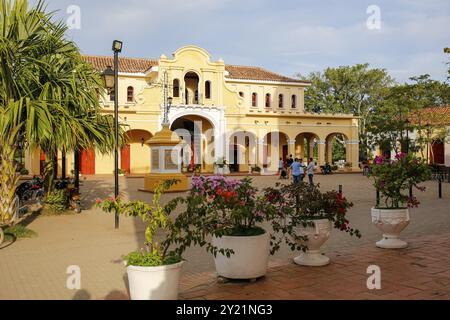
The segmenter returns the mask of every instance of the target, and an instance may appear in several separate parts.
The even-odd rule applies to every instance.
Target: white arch
[[[212,115],[208,113],[201,110],[196,109],[195,111],[188,111],[190,110],[184,111],[181,110],[177,112],[170,112],[169,115],[169,120],[170,126],[178,119],[187,116],[197,116],[203,118],[204,118],[210,122],[213,127],[214,131],[219,125],[217,119]]]

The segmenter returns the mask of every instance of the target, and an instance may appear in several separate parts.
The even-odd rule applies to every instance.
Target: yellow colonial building
[[[228,65],[221,58],[214,62],[207,50],[194,46],[185,46],[175,51],[170,58],[162,54],[159,59],[143,59],[121,57],[119,63],[119,109],[120,121],[126,125],[127,144],[120,152],[120,165],[123,170],[132,174],[142,174],[150,172],[151,160],[150,147],[145,143],[161,129],[164,107],[171,101],[168,118],[172,130],[176,132],[189,147],[182,150],[183,166],[195,165],[204,172],[214,172],[214,164],[225,159],[231,171],[248,172],[250,166],[264,168],[267,172],[276,171],[280,157],[284,159],[291,154],[295,157],[306,158],[315,155],[318,164],[331,163],[332,155],[331,141],[337,135],[344,138],[346,149],[345,161],[354,169],[358,169],[358,118],[348,114],[315,114],[305,112],[304,93],[310,82],[290,78],[268,71],[260,67]],[[87,150],[81,153],[81,174],[113,174],[113,155],[102,155],[94,150]],[[113,57],[93,56],[83,56],[100,72],[113,65]],[[39,174],[39,152],[28,160],[27,168],[34,174]],[[113,113],[113,94],[102,97],[102,105],[105,113]],[[73,168],[73,156],[67,155],[67,170]]]

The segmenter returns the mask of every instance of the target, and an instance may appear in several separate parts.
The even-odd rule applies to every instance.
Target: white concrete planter
[[[314,223],[314,226],[310,226],[304,227],[302,226],[298,227],[298,234],[303,236],[307,236],[308,240],[304,243],[308,248],[306,252],[302,252],[298,257],[294,258],[294,262],[297,264],[307,266],[323,266],[329,264],[330,260],[327,256],[321,254],[320,248],[328,239],[330,235],[332,228],[332,223],[327,219],[322,219],[318,220],[309,220]]]
[[[219,238],[215,237],[212,238],[212,244],[220,249],[233,249],[234,253],[228,258],[220,253],[214,258],[216,269],[219,276],[232,279],[255,279],[264,276],[267,270],[270,252],[270,236],[268,232],[257,236],[223,236]]]
[[[184,261],[175,264],[151,267],[131,266],[127,266],[127,271],[129,284],[130,296],[131,300],[174,300],[178,299],[178,293],[179,281],[181,273],[181,269]]]
[[[398,238],[401,232],[401,231],[406,228],[410,221],[409,211],[408,208],[396,209],[383,209],[371,208],[372,223],[383,232],[383,239],[377,242],[376,241],[376,246],[382,248],[391,248],[389,249],[403,248],[407,247],[408,243]]]
[[[215,167],[215,171],[214,173],[219,175],[223,175],[224,173],[224,167],[215,166],[217,167]]]

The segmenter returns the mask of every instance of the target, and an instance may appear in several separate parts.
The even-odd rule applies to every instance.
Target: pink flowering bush
[[[373,185],[380,193],[383,204],[378,204],[376,208],[394,208],[417,207],[420,203],[415,196],[409,198],[409,188],[412,187],[420,191],[425,191],[425,187],[418,185],[429,179],[431,175],[428,165],[422,160],[411,154],[398,153],[393,161],[381,157],[377,157],[377,161],[371,166],[372,171],[368,178],[373,178]]]
[[[263,234],[265,231],[261,228],[255,225],[268,219],[267,212],[267,203],[263,196],[258,196],[256,188],[252,186],[252,179],[232,180],[219,175],[206,177],[202,176],[196,176],[192,178],[192,188],[189,196],[191,199],[191,205],[195,200],[195,207],[190,209],[214,215],[217,222],[215,227],[216,233],[220,233],[239,236]]]
[[[321,192],[319,185],[315,185],[312,187],[305,183],[284,185],[277,183],[274,187],[264,188],[264,197],[271,207],[268,211],[273,213],[271,223],[274,233],[271,238],[272,242],[272,253],[279,249],[282,242],[288,245],[292,251],[299,250],[306,251],[306,246],[307,236],[302,235],[298,227],[314,227],[313,220],[327,219],[333,224],[334,228],[347,233],[352,236],[361,237],[360,231],[351,227],[347,215],[348,209],[352,207],[353,203],[347,200],[341,193],[334,191]]]

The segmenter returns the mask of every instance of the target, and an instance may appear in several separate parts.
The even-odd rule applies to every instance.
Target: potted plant
[[[126,171],[120,168],[118,170],[118,175],[120,176],[124,176],[126,172]],[[113,172],[114,174],[114,171]]]
[[[294,258],[294,262],[300,265],[313,266],[322,266],[328,264],[330,259],[321,253],[320,248],[330,236],[332,227],[358,237],[361,237],[360,231],[349,227],[349,222],[346,216],[346,212],[353,204],[346,199],[341,193],[335,191],[321,192],[318,185],[312,187],[303,182],[298,184],[284,185],[277,184],[274,188],[266,188],[264,191],[265,197],[272,207],[269,211],[274,212],[271,222],[275,234],[272,238],[272,243],[273,251],[278,250],[283,241],[293,250],[301,250],[302,252],[298,257]]]
[[[352,170],[352,163],[350,162],[345,162],[344,166],[346,171],[347,171],[347,172]]]
[[[269,212],[267,211],[268,205],[263,196],[258,196],[256,188],[252,186],[251,179],[232,180],[219,175],[206,177],[202,176],[193,177],[191,190],[187,200],[187,210],[180,215],[195,216],[198,224],[204,225],[210,220],[208,232],[212,234],[212,245],[219,250],[229,250],[229,254],[221,255],[214,254],[216,270],[219,276],[232,279],[255,279],[265,275],[267,269],[270,250],[270,234],[258,224],[267,219]],[[189,232],[184,224],[179,227]]]
[[[372,223],[383,232],[383,239],[377,242],[376,246],[382,248],[403,248],[407,247],[407,243],[399,238],[400,233],[410,222],[409,208],[416,207],[420,204],[416,197],[406,194],[413,187],[420,191],[425,191],[425,187],[418,185],[430,178],[430,170],[425,162],[411,154],[397,153],[394,161],[381,157],[377,157],[371,167],[371,171],[368,176],[373,179],[373,184],[380,196],[377,200],[376,206],[371,209]]]
[[[166,180],[157,186],[151,204],[141,201],[124,202],[119,198],[112,197],[104,200],[97,199],[96,206],[107,212],[116,212],[125,216],[140,217],[147,225],[145,231],[145,249],[131,252],[124,259],[127,266],[130,294],[130,298],[134,300],[170,300],[177,299],[179,282],[183,262],[182,253],[191,245],[207,246],[207,250],[217,255],[218,251],[223,254],[230,254],[229,250],[216,250],[206,238],[211,228],[208,217],[200,224],[196,216],[184,213],[174,218],[170,216],[179,203],[185,203],[188,199],[179,197],[167,202],[163,207],[160,203],[161,195],[179,180]],[[158,242],[156,238],[157,233],[162,234],[163,238]]]
[[[261,172],[261,167],[257,166],[255,166],[251,168],[252,173],[256,173],[260,174]]]
[[[225,169],[225,168],[227,164],[226,159],[223,157],[221,157],[214,163],[215,167],[215,174],[219,174],[221,175],[226,174]]]

